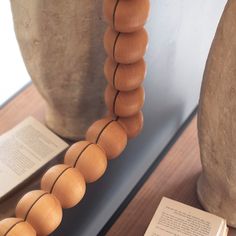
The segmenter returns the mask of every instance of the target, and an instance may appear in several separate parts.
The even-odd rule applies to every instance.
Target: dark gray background
[[[144,129],[141,135],[134,140],[130,141],[124,153],[116,160],[110,162],[109,167],[102,179],[95,183],[88,186],[86,196],[83,200],[77,207],[65,211],[62,226],[52,235],[71,235],[69,236],[81,235],[92,236],[98,233],[110,218],[154,161],[158,157],[172,137],[179,129],[197,105],[202,77],[205,63],[212,39],[226,0],[151,0],[151,13],[147,28],[150,36],[149,47],[147,55],[148,71],[147,78],[145,83],[146,95],[146,100],[144,110],[144,116],[145,120]]]

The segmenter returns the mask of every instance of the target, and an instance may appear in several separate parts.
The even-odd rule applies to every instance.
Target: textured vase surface
[[[205,71],[202,87],[199,107],[198,124],[200,151],[203,169],[202,173],[198,182],[198,186],[197,190],[199,199],[206,210],[225,218],[230,226],[236,227],[236,0],[229,0],[226,6],[218,27],[209,55]]]
[[[103,94],[106,82],[103,78],[103,66],[105,55],[103,47],[103,37],[105,26],[102,17],[102,0],[26,0],[11,0],[15,31],[25,64],[35,86],[46,101],[47,106],[45,116],[47,125],[60,136],[75,140],[83,137],[89,125],[104,114],[105,110],[103,99]]]

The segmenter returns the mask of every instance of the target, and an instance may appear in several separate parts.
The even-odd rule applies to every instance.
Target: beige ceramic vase
[[[11,0],[15,31],[25,64],[34,84],[47,103],[46,116],[46,123],[52,130],[61,136],[75,140],[83,137],[89,125],[104,114],[105,108],[103,100],[103,94],[105,86],[105,81],[103,78],[103,66],[105,55],[103,47],[103,36],[105,28],[102,18],[102,0]]]
[[[201,176],[198,182],[198,186],[197,190],[199,199],[206,210],[223,217],[227,219],[228,226],[236,227],[236,0],[229,0],[227,4],[221,19],[211,48],[206,67],[202,87],[199,107],[198,124],[200,150],[203,169]]]

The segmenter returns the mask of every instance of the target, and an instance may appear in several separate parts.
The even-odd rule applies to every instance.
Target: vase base
[[[45,116],[45,121],[48,128],[61,137],[73,141],[77,141],[83,139],[85,136],[86,131],[88,127],[88,122],[83,122],[80,117],[76,118],[74,118],[66,117],[60,114],[57,114],[57,112],[47,108]]]
[[[227,220],[227,225],[231,227],[236,228],[236,198],[234,201],[231,199],[227,198],[226,194],[218,189],[213,189],[209,183],[206,179],[202,173],[197,182],[197,193],[198,199],[203,208],[207,211],[218,216],[223,218]]]

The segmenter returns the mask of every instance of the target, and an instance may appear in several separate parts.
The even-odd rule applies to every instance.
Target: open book
[[[29,117],[12,129],[4,134],[0,136],[0,199],[2,198],[12,190],[24,181],[38,170],[47,163],[68,147],[68,144],[61,139],[53,133],[38,121],[31,117]]]
[[[227,236],[228,230],[225,219],[201,210],[195,208],[173,200],[163,197],[158,207],[144,236]]]

